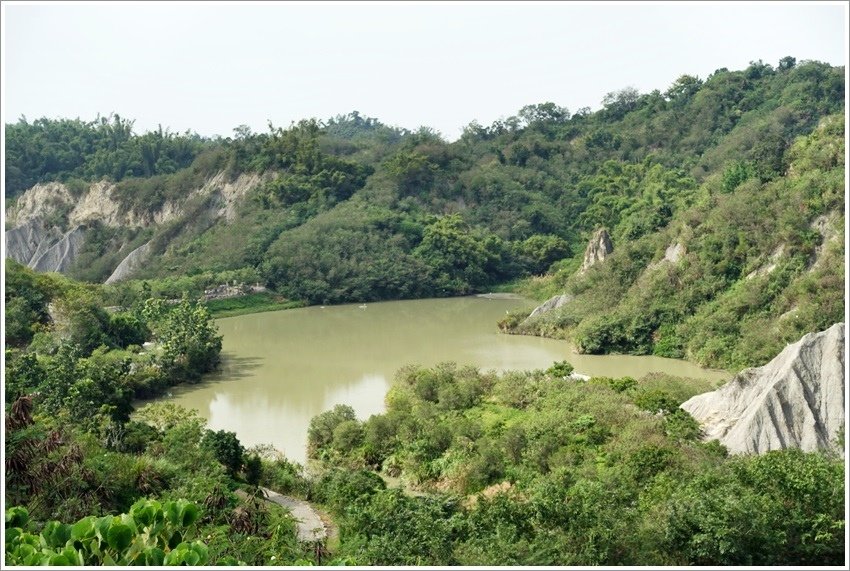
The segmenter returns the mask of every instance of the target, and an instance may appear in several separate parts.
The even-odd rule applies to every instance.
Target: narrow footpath
[[[260,487],[264,494],[266,500],[277,504],[289,510],[297,523],[297,537],[300,542],[314,543],[324,541],[328,536],[328,530],[320,517],[311,504],[305,501],[281,494],[265,487]]]

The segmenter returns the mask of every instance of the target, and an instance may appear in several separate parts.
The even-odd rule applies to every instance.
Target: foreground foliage
[[[5,314],[7,328],[5,382],[5,433],[6,563],[18,565],[257,565],[320,562],[325,554],[322,546],[299,545],[289,513],[262,500],[256,485],[273,484],[282,491],[304,493],[300,468],[261,450],[245,450],[233,433],[209,431],[197,413],[162,403],[133,410],[135,399],[154,396],[176,383],[195,380],[217,366],[222,342],[206,308],[185,298],[170,304],[161,299],[139,299],[124,309],[108,313],[102,308],[103,290],[53,274],[36,274],[11,261],[7,266],[6,302],[20,310]]]
[[[709,389],[705,382],[657,375],[639,379],[594,378],[586,382],[569,379],[561,362],[547,371],[494,375],[448,365],[427,369],[402,369],[387,398],[387,412],[361,422],[343,405],[314,418],[309,435],[312,454],[330,467],[314,492],[332,508],[341,522],[341,554],[362,565],[623,565],[840,565],[844,559],[844,464],[839,458],[791,449],[759,456],[729,457],[721,445],[701,442],[698,424],[677,405],[692,395]],[[385,483],[400,480],[408,490],[388,489]]]
[[[28,521],[28,514],[25,508],[11,508],[6,511],[6,564],[13,565],[202,565],[208,562],[208,548],[200,541],[188,542],[183,540],[186,530],[198,517],[198,507],[184,501],[160,503],[155,501],[141,500],[132,506],[128,514],[98,518],[89,515],[72,525],[54,521],[48,522],[39,534],[24,531]],[[235,560],[221,563],[236,564]]]

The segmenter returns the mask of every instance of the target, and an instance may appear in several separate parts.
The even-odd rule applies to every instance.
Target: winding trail
[[[289,510],[292,514],[297,523],[297,537],[300,542],[306,542],[311,543],[324,541],[329,535],[328,530],[319,515],[309,502],[281,494],[273,490],[264,487],[260,487],[264,494],[266,500],[277,504]]]

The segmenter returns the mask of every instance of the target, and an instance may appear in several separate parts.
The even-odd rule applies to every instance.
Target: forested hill
[[[777,345],[832,324],[843,316],[844,68],[787,58],[774,67],[759,61],[740,71],[718,70],[703,80],[685,74],[666,89],[643,94],[629,88],[609,93],[599,111],[567,110],[553,103],[531,105],[489,127],[471,123],[457,142],[449,143],[427,127],[411,133],[353,113],[323,122],[311,120],[257,134],[241,126],[226,140],[162,132],[134,135],[131,122],[116,116],[91,122],[45,119],[6,125],[7,230],[18,228],[8,246],[25,235],[43,240],[45,251],[60,241],[74,257],[55,258],[17,247],[18,259],[40,269],[60,269],[75,278],[102,282],[135,250],[130,268],[113,279],[186,276],[182,284],[200,288],[222,277],[262,282],[289,298],[320,303],[466,294],[534,275],[549,275],[525,284],[543,296],[568,291],[579,301],[551,314],[544,324],[525,323],[525,331],[574,337],[585,351],[619,351],[691,357],[712,365],[736,366],[766,361]],[[615,249],[612,260],[575,277],[589,235],[600,227],[608,229]],[[680,264],[657,265],[667,248],[678,243],[684,253]]]

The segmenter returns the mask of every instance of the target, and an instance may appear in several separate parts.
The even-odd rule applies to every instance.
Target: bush
[[[352,507],[364,501],[381,490],[387,489],[381,477],[373,472],[364,470],[356,470],[350,471],[337,469],[325,473],[313,487],[311,496],[315,500],[326,504],[334,510],[343,511],[350,506]]]
[[[559,378],[564,379],[570,376],[574,370],[574,368],[571,364],[566,361],[555,362],[548,370],[547,368],[546,374],[555,377]]]
[[[115,313],[109,315],[109,324],[107,330],[108,334],[116,346],[125,348],[131,345],[141,345],[148,340],[151,334],[145,323],[132,314],[122,313]]]
[[[312,419],[308,428],[308,456],[315,457],[326,447],[332,444],[334,439],[334,432],[339,425],[348,421],[356,421],[356,416],[353,408],[348,405],[340,405],[335,406],[332,410],[321,413]]]
[[[126,452],[138,454],[144,452],[148,445],[161,438],[161,433],[155,428],[145,423],[132,421],[125,424],[123,437],[121,443],[121,450]]]
[[[659,413],[657,412],[670,413],[676,411],[681,403],[674,399],[671,395],[664,391],[656,389],[652,389],[648,390],[644,389],[637,392],[634,397],[634,401],[637,406],[652,413]]]
[[[364,439],[364,432],[360,423],[356,420],[346,420],[337,425],[333,432],[333,437],[332,446],[336,449],[344,453],[350,452],[362,444]]]
[[[260,457],[252,454],[246,457],[244,463],[244,474],[245,480],[249,485],[258,486],[261,480],[263,473],[263,465]]]

